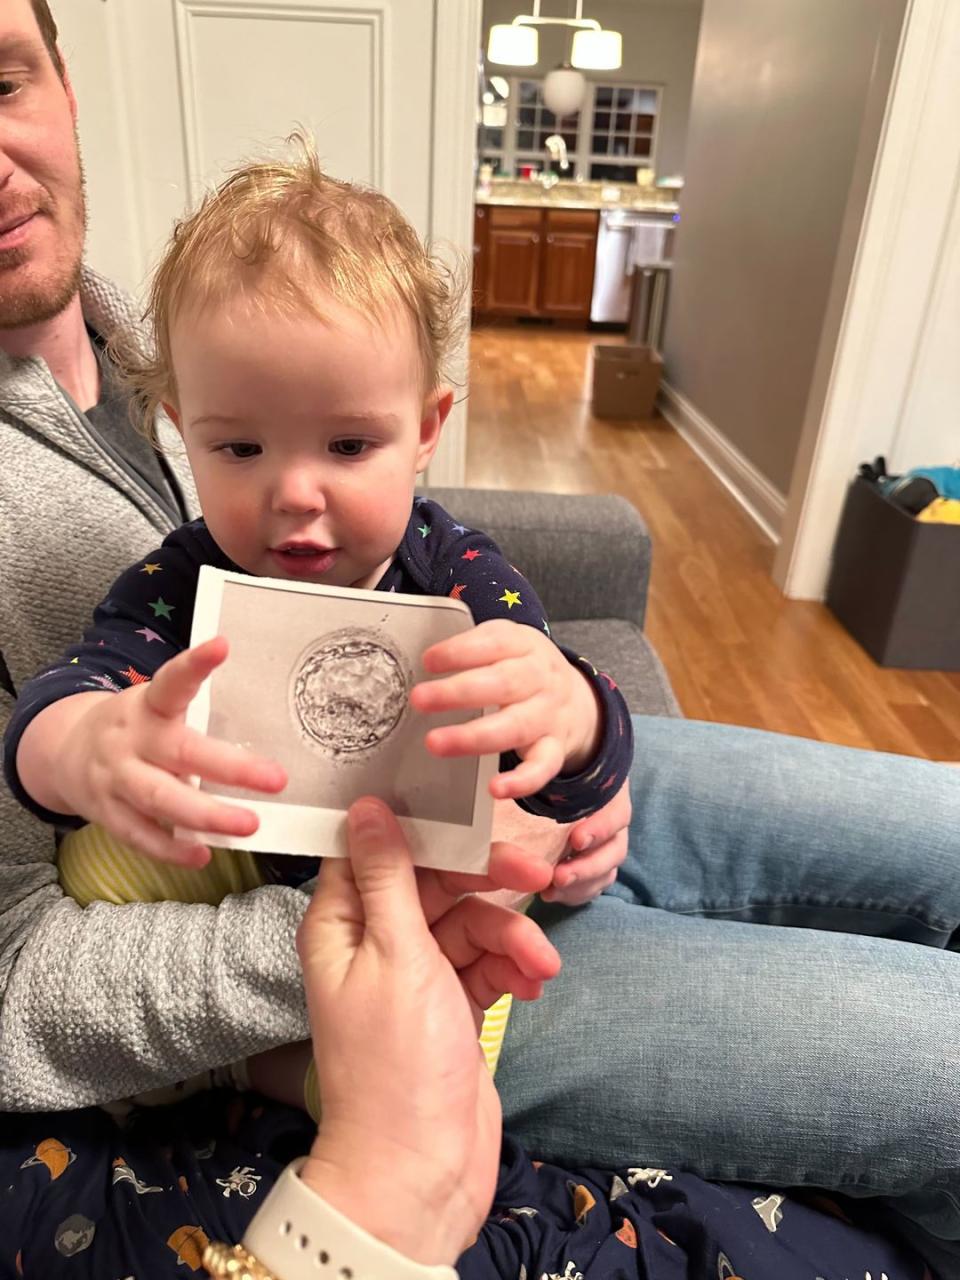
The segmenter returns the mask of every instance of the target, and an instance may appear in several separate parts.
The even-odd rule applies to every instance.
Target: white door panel
[[[469,260],[472,230],[473,138],[480,0],[60,0],[58,11],[63,45],[74,74],[81,109],[80,129],[90,185],[90,262],[110,271],[124,286],[138,292],[177,218],[236,163],[274,149],[298,126],[312,135],[324,167],[335,176],[374,185],[395,200],[423,236],[442,239]],[[457,410],[431,479],[456,483],[463,476],[463,413]]]

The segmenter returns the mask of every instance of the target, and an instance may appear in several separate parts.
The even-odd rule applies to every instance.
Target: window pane
[[[611,118],[610,113],[606,112],[595,112],[594,117],[594,129],[599,132],[604,132],[609,130]]]
[[[539,85],[536,81],[522,80],[519,86],[519,101],[524,104],[532,103],[536,103],[538,97]]]
[[[609,107],[612,105],[614,89],[609,86],[598,86],[596,90],[595,101],[597,107]]]
[[[604,163],[592,163],[590,167],[590,180],[609,180],[621,182],[634,182],[636,177],[637,164],[627,165],[619,165]]]
[[[517,148],[525,150],[531,150],[535,147],[533,130],[526,130],[522,129],[517,131]]]
[[[652,134],[654,128],[655,116],[648,114],[640,114],[635,117],[635,129],[638,133],[645,134]]]
[[[651,139],[644,137],[638,137],[634,139],[632,149],[634,155],[641,158],[649,158],[651,151]]]
[[[608,152],[609,148],[609,139],[607,135],[593,134],[591,148],[593,154],[604,154]]]
[[[634,109],[643,113],[656,114],[657,110],[657,91],[641,89],[636,92],[634,103]]]
[[[503,129],[486,129],[485,148],[500,152],[503,148]]]
[[[534,107],[521,107],[518,111],[517,116],[519,126],[534,126],[536,112]]]
[[[574,112],[559,118],[557,121],[558,128],[562,131],[570,130],[574,131],[578,128],[579,112]]]
[[[571,153],[576,149],[577,143],[577,134],[565,132],[562,136],[569,152]]]
[[[615,118],[615,128],[618,132],[629,133],[631,126],[631,114],[628,112],[619,112]]]
[[[607,149],[614,155],[623,156],[629,154],[629,138],[617,135],[612,141],[612,147]]]
[[[621,88],[617,90],[616,99],[616,105],[622,109],[628,109],[632,106],[634,91],[632,88]]]

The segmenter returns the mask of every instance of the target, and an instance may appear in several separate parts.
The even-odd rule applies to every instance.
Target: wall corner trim
[[[787,499],[723,434],[694,404],[665,380],[661,385],[658,405],[662,414],[684,440],[705,463],[774,545],[779,542]]]

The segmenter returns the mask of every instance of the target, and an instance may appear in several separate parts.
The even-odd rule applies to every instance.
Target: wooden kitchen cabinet
[[[592,295],[598,219],[597,211],[546,209],[541,207],[477,206],[475,213],[473,308],[476,315],[549,317],[576,320],[589,318]]]
[[[543,232],[541,210],[490,206],[488,210],[489,220],[487,235],[487,266],[485,280],[485,310],[487,314],[505,316],[532,316],[538,314],[539,287]]]
[[[545,210],[545,239],[540,284],[539,310],[541,315],[571,319],[589,319],[594,279],[598,218],[597,212],[590,210]]]

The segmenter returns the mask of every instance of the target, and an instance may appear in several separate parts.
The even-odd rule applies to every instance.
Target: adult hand
[[[569,832],[568,851],[556,867],[551,885],[541,893],[542,900],[572,906],[584,904],[597,896],[613,883],[628,851],[629,824],[633,813],[628,780],[604,808],[572,825]]]
[[[423,655],[423,667],[431,674],[447,677],[421,683],[411,691],[411,704],[420,712],[467,711],[497,706],[495,713],[429,731],[426,737],[427,749],[441,757],[498,753],[514,749],[522,759],[515,769],[495,775],[489,788],[496,799],[515,799],[535,794],[561,772],[577,772],[591,760],[598,746],[601,720],[600,704],[588,682],[547,636],[531,627],[495,618],[428,648]]]
[[[476,897],[458,898],[459,881],[428,871],[415,872],[398,822],[380,801],[357,801],[348,813],[349,860],[327,859],[298,935],[323,1113],[322,1125],[301,1176],[330,1203],[357,1224],[412,1259],[426,1263],[452,1263],[475,1236],[488,1213],[495,1188],[501,1133],[500,1103],[476,1040],[483,1009],[508,990],[519,999],[534,999],[559,968],[559,957],[533,921]]]
[[[274,793],[286,786],[286,774],[280,765],[189,728],[183,723],[186,709],[206,678],[227,658],[227,641],[219,637],[181,653],[160,668],[150,683],[135,685],[119,693],[81,694],[48,707],[27,728],[18,751],[18,766],[24,786],[41,803],[59,812],[80,814],[151,858],[197,867],[209,861],[209,849],[197,838],[173,836],[172,828],[249,837],[259,824],[253,811],[222,801],[194,787],[185,778],[193,776],[224,785]],[[54,787],[57,794],[48,799],[43,788]],[[44,780],[41,765],[45,761],[50,780]]]

